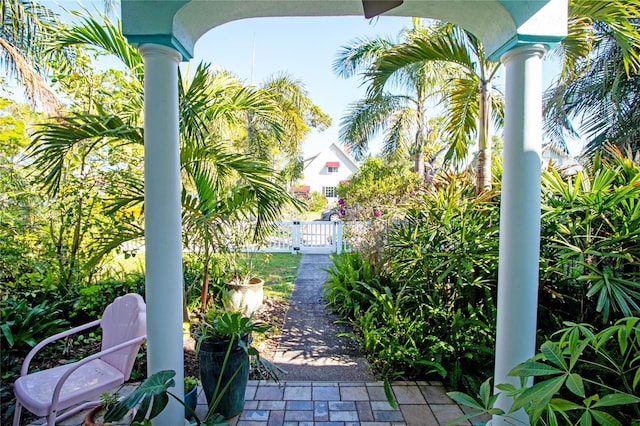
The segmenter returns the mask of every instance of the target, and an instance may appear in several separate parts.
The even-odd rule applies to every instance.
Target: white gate
[[[268,252],[315,253],[342,253],[344,246],[342,235],[343,229],[343,221],[286,221],[277,223],[275,228],[271,235],[266,239],[266,244],[260,247],[260,251]]]

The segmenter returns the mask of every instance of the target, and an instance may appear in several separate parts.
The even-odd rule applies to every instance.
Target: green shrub
[[[618,153],[610,160],[601,162],[597,156],[594,163],[586,172],[579,172],[574,176],[565,177],[552,169],[543,174],[543,196],[540,282],[542,290],[540,294],[540,325],[547,330],[556,330],[566,319],[593,324],[597,322],[608,323],[624,316],[637,315],[640,311],[640,202],[640,166]]]
[[[512,413],[522,408],[527,412],[531,426],[542,422],[547,425],[562,424],[640,425],[640,398],[637,393],[640,382],[640,318],[627,317],[595,334],[591,325],[565,322],[565,327],[553,335],[557,337],[541,345],[540,350],[535,356],[513,368],[509,375],[519,377],[522,384],[535,377],[537,381],[532,386],[516,388],[512,385],[498,384],[497,388],[515,399],[507,412],[494,406],[496,398],[490,395],[488,379],[480,389],[480,400],[459,392],[448,393],[455,401],[481,411],[473,415],[464,416],[469,418],[482,413],[499,414],[509,418]],[[515,424],[523,424],[514,419]]]
[[[37,343],[52,335],[69,328],[69,322],[63,318],[64,313],[60,308],[60,303],[44,301],[37,305],[33,306],[23,299],[19,302],[12,298],[8,298],[2,302],[0,309],[0,316],[2,320],[0,327],[0,340],[2,349],[1,362],[2,379],[19,375],[22,360]]]
[[[369,308],[374,299],[368,287],[375,287],[380,288],[379,279],[374,273],[372,265],[357,252],[345,252],[331,256],[333,263],[328,269],[329,275],[323,289],[324,298],[331,310],[345,319],[353,320]]]
[[[319,192],[317,191],[312,191],[309,195],[309,199],[306,201],[308,210],[313,212],[316,211],[321,211],[325,209],[328,203],[327,197]]]
[[[79,295],[73,316],[77,317],[77,322],[85,322],[85,320],[92,320],[100,317],[107,306],[117,297],[130,293],[136,293],[145,296],[145,277],[143,273],[124,273],[121,278],[107,278],[96,282],[88,286],[79,288]]]

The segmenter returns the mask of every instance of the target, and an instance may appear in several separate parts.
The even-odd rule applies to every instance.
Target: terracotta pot
[[[100,412],[102,409],[103,411],[103,405],[98,405],[92,409],[85,415],[84,420],[83,422],[85,426],[107,426],[103,423],[95,423],[94,421]]]

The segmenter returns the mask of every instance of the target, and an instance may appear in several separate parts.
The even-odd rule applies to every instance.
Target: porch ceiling
[[[180,52],[186,61],[192,57],[195,44],[200,37],[211,29],[228,22],[252,17],[321,16],[363,16],[362,0],[209,0],[175,1],[123,0],[121,4],[123,32],[130,42],[135,44],[154,43],[172,47]],[[549,45],[556,43],[566,35],[567,0],[405,0],[402,5],[383,14],[387,16],[399,16],[432,18],[457,24],[472,32],[482,40],[487,52],[493,59],[498,60],[501,54],[520,44],[541,43]]]

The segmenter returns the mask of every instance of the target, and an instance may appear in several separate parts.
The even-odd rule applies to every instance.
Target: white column
[[[500,219],[500,226],[496,346],[494,384],[509,383],[519,386],[519,379],[506,376],[510,370],[518,364],[534,355],[536,340],[536,322],[537,318],[540,232],[540,188],[542,121],[542,58],[546,49],[541,45],[529,45],[515,48],[500,58],[506,69],[504,151]],[[507,411],[511,405],[512,399],[502,395],[495,405]],[[494,416],[492,426],[512,424],[501,417]],[[513,415],[528,425],[528,418],[523,411]]]
[[[144,60],[144,143],[146,287],[148,349],[147,358],[149,375],[162,370],[174,370],[176,385],[171,391],[177,395],[183,395],[184,364],[182,326],[182,265],[179,138],[178,109],[178,64],[181,58],[177,51],[163,45],[143,44],[139,49]],[[155,425],[175,426],[184,424],[184,408],[171,397],[168,406],[154,422]]]

